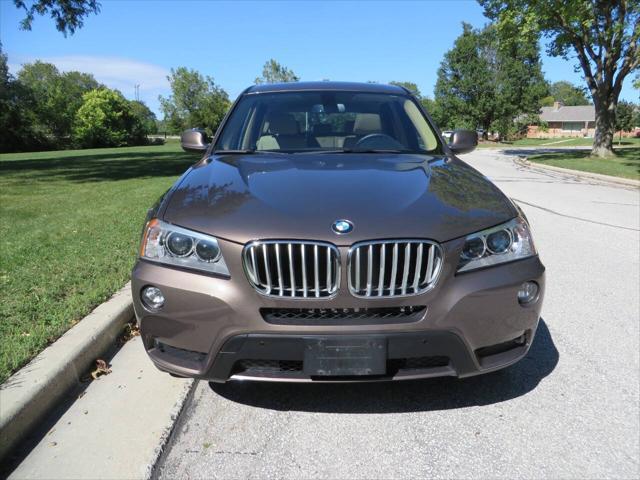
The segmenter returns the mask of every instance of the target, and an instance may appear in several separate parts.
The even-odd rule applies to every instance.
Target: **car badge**
[[[354,228],[353,224],[349,221],[344,219],[340,219],[335,221],[332,226],[332,230],[338,235],[347,234],[351,232]]]

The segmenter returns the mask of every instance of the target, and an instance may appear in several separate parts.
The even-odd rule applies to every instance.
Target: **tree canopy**
[[[33,96],[33,110],[38,122],[36,126],[47,135],[56,138],[62,143],[70,137],[76,112],[82,104],[84,94],[101,86],[92,75],[75,71],[60,73],[54,64],[37,61],[30,64],[25,64],[18,74],[18,78],[24,87],[30,90]]]
[[[616,130],[623,132],[628,132],[632,131],[635,126],[634,121],[636,120],[635,115],[636,106],[632,102],[624,101],[620,101],[617,106],[616,119]]]
[[[126,145],[135,145],[145,142],[146,132],[139,117],[132,112],[131,103],[120,92],[106,88],[102,88],[86,92],[82,98],[83,102],[76,114],[73,133],[76,144],[85,148],[102,147],[110,147]]]
[[[214,79],[208,76],[204,76],[195,70],[180,67],[172,70],[168,78],[172,94],[167,98],[160,96],[159,98],[166,123],[170,131],[177,133],[189,128],[204,128],[211,135],[216,131],[230,105],[229,97],[225,90],[215,84]]]
[[[578,87],[567,81],[556,81],[558,82],[551,83],[549,87],[549,91],[550,97],[555,101],[563,102],[563,105],[570,106],[589,105],[590,103],[585,93],[585,89]]]
[[[255,84],[272,83],[296,82],[301,79],[290,69],[279,63],[274,59],[270,59],[264,64],[261,77],[257,77],[254,82]]]
[[[25,30],[31,30],[34,19],[36,15],[44,16],[48,14],[54,21],[57,29],[66,37],[68,33],[73,34],[78,29],[83,26],[85,18],[90,15],[99,13],[100,9],[100,3],[96,0],[13,0],[16,7],[24,10],[26,15],[20,23],[21,28]]]
[[[613,155],[612,144],[615,127],[615,110],[623,83],[626,77],[640,66],[640,2],[635,0],[478,0],[485,10],[485,14],[496,21],[496,25],[502,38],[506,39],[524,36],[537,38],[541,35],[548,39],[548,54],[564,58],[575,57],[583,73],[596,110],[596,131],[592,154],[599,156]]]
[[[464,23],[462,33],[456,40],[452,49],[446,52],[439,69],[435,90],[436,110],[433,115],[443,128],[481,128],[487,131],[493,128],[505,136],[513,131],[515,120],[522,115],[538,113],[542,98],[547,94],[547,86],[542,73],[537,44],[528,42],[526,38],[501,41],[492,25],[482,29],[474,29],[471,25]]]
[[[26,88],[9,73],[6,54],[2,52],[2,46],[0,43],[0,152],[19,151],[36,148],[40,148],[45,144],[45,139],[42,133],[35,130],[35,119],[31,108],[32,96]]]

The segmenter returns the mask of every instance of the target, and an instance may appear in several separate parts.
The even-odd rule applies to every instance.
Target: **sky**
[[[77,70],[94,74],[97,80],[133,99],[135,95],[135,85],[139,85],[139,98],[159,114],[158,94],[169,95],[169,85],[166,78],[171,68],[186,66],[211,77],[234,98],[259,75],[265,62],[272,58],[290,68],[303,80],[375,81],[384,83],[395,80],[415,82],[423,94],[432,96],[440,61],[462,30],[462,21],[480,27],[487,23],[480,6],[473,0],[371,2],[243,1],[101,0],[101,13],[86,18],[84,27],[66,38],[56,30],[50,17],[36,17],[31,31],[20,31],[19,24],[25,13],[16,8],[12,0],[0,0],[0,41],[9,58],[10,71],[15,74],[22,64],[38,59],[56,64],[61,71]],[[583,87],[583,78],[574,68],[576,61],[548,57],[543,52],[543,70],[548,81],[568,80]],[[631,88],[632,78],[628,76],[620,98],[638,102],[638,91]]]

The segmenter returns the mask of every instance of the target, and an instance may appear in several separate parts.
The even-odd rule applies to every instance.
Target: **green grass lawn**
[[[616,150],[616,157],[611,159],[605,159],[591,158],[588,151],[574,151],[547,153],[529,156],[528,159],[533,162],[565,168],[633,179],[640,180],[640,148],[626,148]]]
[[[580,146],[592,146],[593,142],[593,138],[554,138],[548,139],[526,138],[509,142],[483,142],[479,143],[479,148],[504,148],[522,146],[520,147],[535,146],[553,148]],[[614,147],[619,145],[622,146],[640,146],[640,138],[624,138],[620,141],[616,138],[614,142]]]
[[[158,198],[197,157],[181,152],[177,141],[162,146],[9,154],[0,154],[0,339],[0,383],[127,282],[135,257],[142,225],[147,210]]]

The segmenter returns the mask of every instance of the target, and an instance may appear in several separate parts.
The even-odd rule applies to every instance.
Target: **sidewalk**
[[[124,345],[111,361],[111,373],[92,382],[81,397],[75,401],[9,477],[15,479],[145,479],[150,477],[153,468],[168,438],[193,384],[193,380],[175,378],[157,370],[147,357],[139,337],[135,337]]]

